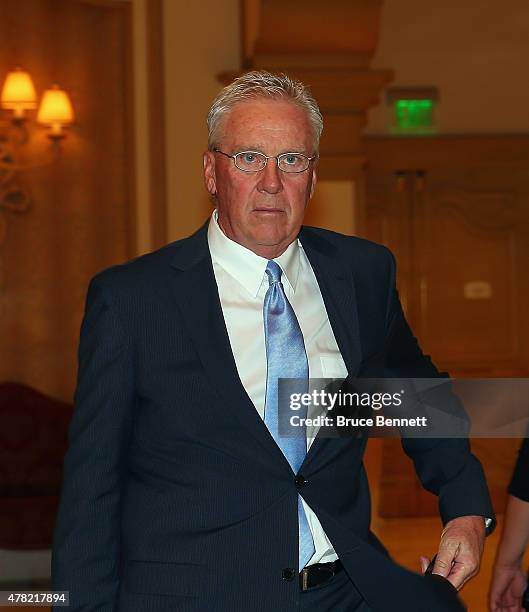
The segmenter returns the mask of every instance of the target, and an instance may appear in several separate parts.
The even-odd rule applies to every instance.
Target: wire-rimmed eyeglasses
[[[220,150],[214,147],[213,151],[219,153],[234,160],[235,167],[244,172],[251,173],[259,172],[265,168],[269,159],[276,159],[277,165],[280,170],[286,173],[300,173],[305,171],[309,166],[310,162],[316,159],[317,155],[310,157],[298,152],[288,152],[275,156],[267,156],[260,152],[254,151],[242,151],[231,155]]]

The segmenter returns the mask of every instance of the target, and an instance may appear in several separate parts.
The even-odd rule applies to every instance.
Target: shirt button
[[[294,579],[296,575],[296,571],[292,568],[284,568],[282,571],[282,579],[289,582],[293,580]]]
[[[299,488],[300,488],[308,484],[308,480],[301,474],[298,474],[295,478],[295,485]]]

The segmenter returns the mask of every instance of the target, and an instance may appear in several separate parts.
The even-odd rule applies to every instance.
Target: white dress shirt
[[[265,271],[268,260],[230,239],[224,234],[217,222],[217,211],[214,211],[208,227],[208,242],[223,313],[234,358],[241,382],[259,414],[264,420],[264,410],[267,370],[263,315],[264,298],[269,285]],[[282,280],[286,295],[298,319],[303,335],[311,378],[346,378],[347,370],[334,336],[315,275],[300,242],[296,239],[282,255],[275,259],[283,271]],[[315,545],[315,552],[308,564],[334,561],[337,556],[317,517],[307,504],[302,500]],[[312,444],[317,430],[307,428],[307,449]],[[337,482],[328,486],[340,486]]]

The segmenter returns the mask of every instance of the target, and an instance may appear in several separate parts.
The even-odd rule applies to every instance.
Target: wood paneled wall
[[[367,167],[367,237],[386,244],[395,252],[399,266],[399,286],[409,320],[424,349],[431,354],[438,365],[454,374],[463,372],[486,376],[517,376],[529,370],[529,327],[525,313],[529,292],[527,265],[529,261],[529,136],[502,136],[415,138],[365,138],[365,145],[369,161]]]
[[[399,290],[412,328],[425,352],[430,354],[438,367],[456,377],[486,378],[527,376],[529,371],[529,324],[526,313],[529,296],[529,172],[529,136],[460,136],[428,138],[365,138],[365,147],[368,160],[366,176],[366,236],[391,248],[397,257]],[[402,451],[398,440],[383,440],[379,514],[384,517],[437,515],[437,499],[421,487],[410,462]],[[519,443],[516,439],[472,439],[472,450],[483,463],[496,512],[503,511],[507,488]]]
[[[134,213],[130,190],[130,92],[129,6],[124,3],[92,3],[70,0],[3,0],[0,4],[0,80],[17,64],[31,71],[39,97],[54,81],[69,91],[77,119],[63,144],[60,159],[55,163],[23,173],[22,180],[30,187],[32,202],[29,211],[19,216],[9,215],[7,235],[0,252],[4,267],[4,280],[0,292],[0,379],[24,382],[58,398],[70,400],[75,383],[77,342],[87,284],[93,274],[108,266],[125,260],[132,254]],[[31,141],[24,152],[30,159],[47,155],[47,138],[34,121],[30,128]]]

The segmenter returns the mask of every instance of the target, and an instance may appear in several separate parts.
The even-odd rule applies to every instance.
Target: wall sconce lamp
[[[4,83],[0,99],[2,107],[13,110],[13,121],[23,121],[25,118],[25,111],[29,109],[35,109],[37,106],[37,98],[33,82],[28,72],[22,70],[18,68],[8,74]]]
[[[21,147],[29,141],[27,111],[37,109],[37,96],[30,74],[19,67],[7,74],[0,95],[0,106],[12,112],[9,120],[0,121],[0,247],[5,236],[6,223],[4,211],[23,213],[28,209],[31,200],[28,188],[21,182],[20,175],[23,171],[44,166],[54,161],[60,149],[59,144],[65,136],[64,127],[70,125],[74,120],[74,112],[67,92],[55,85],[44,92],[37,114],[37,123],[49,128],[48,136],[53,144],[53,153],[48,160],[36,160],[21,164]]]
[[[59,141],[65,137],[63,127],[71,124],[74,120],[74,115],[72,106],[67,92],[55,85],[50,89],[46,90],[43,96],[37,117],[38,123],[49,127],[48,137],[53,141]]]
[[[13,111],[12,122],[21,123],[26,120],[25,110],[34,110],[37,106],[37,99],[33,83],[29,73],[18,68],[8,74],[4,83],[0,97],[0,103],[2,107]],[[74,120],[73,108],[67,92],[55,85],[50,89],[46,90],[43,95],[37,116],[37,122],[50,128],[48,135],[53,142],[65,138],[63,127],[71,124]]]

